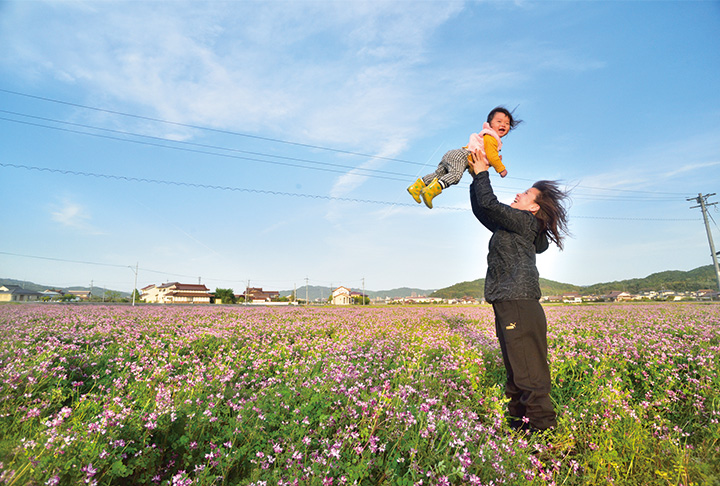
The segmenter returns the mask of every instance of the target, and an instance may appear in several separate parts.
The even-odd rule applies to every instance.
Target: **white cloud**
[[[413,92],[423,91],[423,81],[411,77],[411,66],[422,61],[430,35],[462,7],[462,3],[427,3],[409,10],[406,2],[291,3],[283,2],[184,3],[176,2],[134,2],[130,9],[125,2],[82,3],[53,1],[51,13],[38,25],[9,29],[14,41],[9,52],[24,71],[43,69],[54,78],[86,87],[91,103],[103,106],[126,104],[128,110],[175,121],[253,132],[263,130],[296,134],[292,138],[311,139],[377,150],[377,144],[419,131],[430,106],[413,106]],[[17,8],[19,16],[34,14],[46,4],[36,2]]]
[[[83,206],[67,199],[63,199],[59,204],[55,206],[51,212],[51,218],[62,225],[79,230],[87,234],[98,235],[103,233],[93,226],[91,222],[92,217],[87,209]]]

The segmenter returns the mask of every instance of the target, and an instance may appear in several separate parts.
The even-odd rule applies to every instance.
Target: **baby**
[[[421,203],[421,198],[428,208],[432,208],[432,199],[441,193],[444,188],[458,183],[468,166],[468,162],[474,154],[477,159],[485,160],[504,178],[508,173],[502,162],[502,157],[499,153],[502,146],[501,138],[505,136],[522,121],[515,119],[510,111],[502,107],[496,107],[489,114],[481,132],[470,136],[468,145],[460,149],[450,150],[444,155],[435,172],[429,174],[419,179],[407,189],[417,203]]]

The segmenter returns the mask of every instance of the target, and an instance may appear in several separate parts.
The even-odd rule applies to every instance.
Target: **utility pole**
[[[309,301],[308,290],[309,290],[308,285],[308,279],[306,276],[305,280],[306,292],[306,305],[309,305]]]
[[[365,279],[363,276],[362,281],[362,301],[362,305],[365,305]]]
[[[138,267],[138,262],[136,262],[136,266],[134,270],[135,275],[134,286],[132,292],[132,306],[135,306],[136,294],[137,285]],[[133,268],[129,266],[130,269],[133,270]]]
[[[711,231],[708,221],[707,212],[707,206],[717,205],[717,202],[707,204],[707,198],[715,195],[715,193],[703,195],[699,193],[697,198],[689,198],[688,201],[696,201],[700,206],[694,206],[690,208],[692,209],[700,207],[702,211],[706,230],[711,251],[711,256],[713,261],[719,292],[720,290],[720,268],[718,262],[717,253],[715,249]]]

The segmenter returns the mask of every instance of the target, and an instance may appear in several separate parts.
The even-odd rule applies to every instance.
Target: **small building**
[[[562,299],[563,303],[582,303],[582,299],[579,293],[577,292],[568,292],[563,294]]]
[[[245,302],[269,302],[275,299],[279,299],[279,291],[265,291],[261,288],[247,288],[245,293],[239,295],[244,298]]]
[[[701,289],[696,292],[696,298],[699,300],[718,300],[719,295],[719,291],[714,291],[710,289]]]
[[[350,305],[352,302],[351,295],[352,293],[350,289],[341,286],[334,290],[332,293],[331,301],[333,305]]]
[[[62,299],[65,293],[62,289],[56,289],[48,289],[41,291],[41,300],[49,301],[52,300],[58,300]]]
[[[17,285],[2,285],[0,288],[0,302],[20,302],[39,301],[42,296],[41,292],[26,290]]]
[[[75,290],[67,290],[66,293],[72,295],[81,300],[86,301],[91,300],[89,299],[93,296],[92,295],[91,291]]]
[[[152,284],[141,289],[141,299],[148,303],[177,304],[209,304],[211,300],[211,294],[208,288],[203,284],[184,284],[177,282],[171,282],[157,286]]]
[[[633,295],[627,292],[621,291],[612,291],[602,297],[604,301],[617,302],[633,300]]]

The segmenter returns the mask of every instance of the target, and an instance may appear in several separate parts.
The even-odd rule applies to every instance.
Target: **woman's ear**
[[[530,212],[534,215],[540,210],[540,208],[539,204],[535,203],[533,203],[529,208]]]

